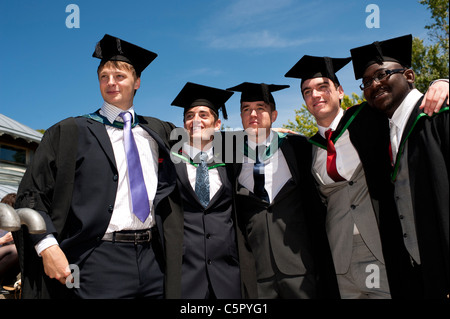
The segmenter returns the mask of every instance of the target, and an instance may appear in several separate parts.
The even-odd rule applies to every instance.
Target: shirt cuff
[[[35,245],[35,249],[39,257],[41,257],[41,252],[46,249],[54,245],[58,245],[58,243],[53,234],[49,234],[41,240]]]
[[[440,81],[444,81],[448,83],[449,83],[449,79],[437,79],[435,80],[430,82],[429,86],[431,86],[436,82]]]

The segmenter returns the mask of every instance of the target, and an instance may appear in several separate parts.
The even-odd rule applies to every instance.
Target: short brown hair
[[[121,70],[126,70],[131,72],[135,78],[136,79],[140,77],[136,72],[134,67],[130,64],[126,62],[120,61],[114,61],[111,60],[107,61],[102,61],[98,67],[97,72],[98,76],[105,66],[106,67],[112,67]]]
[[[213,116],[214,120],[214,124],[216,123],[219,118],[218,114],[211,108],[208,107],[208,108],[210,111],[210,112]],[[189,111],[190,108],[186,109],[185,109],[183,113],[183,123],[185,123],[185,115],[187,111]]]

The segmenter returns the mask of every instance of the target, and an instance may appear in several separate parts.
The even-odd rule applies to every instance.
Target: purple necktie
[[[150,212],[150,208],[148,196],[143,176],[138,150],[131,129],[131,124],[132,116],[130,112],[124,112],[119,114],[124,121],[124,130],[123,128],[125,150],[126,152],[128,172],[133,212],[143,223],[146,220]]]

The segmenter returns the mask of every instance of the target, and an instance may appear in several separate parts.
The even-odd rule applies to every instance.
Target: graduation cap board
[[[376,41],[371,44],[355,48],[350,50],[353,62],[353,66],[356,80],[362,78],[365,71],[369,66],[375,63],[380,64],[386,61],[392,62],[396,62],[407,68],[411,68],[412,48],[412,34],[407,35],[382,41]]]
[[[222,111],[223,119],[227,119],[227,114],[226,110],[225,103],[234,93],[229,91],[202,85],[190,82],[187,82],[183,88],[171,104],[172,106],[176,106],[184,108],[184,113],[193,107],[198,106],[205,106],[211,108],[218,116],[220,108]]]
[[[325,77],[340,85],[339,81],[336,75],[336,71],[337,72],[351,61],[351,57],[346,58],[342,58],[320,57],[316,56],[304,55],[285,75],[285,77],[297,78],[301,79],[301,82],[305,81],[309,79],[321,77]]]
[[[272,94],[271,93],[290,87],[289,85],[277,85],[273,84],[257,83],[244,82],[238,85],[227,89],[229,91],[234,91],[241,92],[241,97],[240,102],[248,102],[263,101],[267,103],[267,104],[272,103],[275,105],[275,102]]]
[[[137,77],[140,77],[141,73],[157,56],[157,54],[128,42],[113,36],[106,34],[96,45],[95,50],[92,56],[101,59],[101,63],[104,63],[108,61],[122,61],[131,64],[135,69]]]

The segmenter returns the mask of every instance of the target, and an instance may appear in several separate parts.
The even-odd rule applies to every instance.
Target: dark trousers
[[[139,244],[102,241],[84,261],[79,266],[79,272],[80,280],[79,288],[73,288],[73,291],[77,297],[85,299],[114,299],[137,298],[151,298],[162,299],[164,291],[164,277],[161,259],[155,255],[155,251],[152,242]]]

